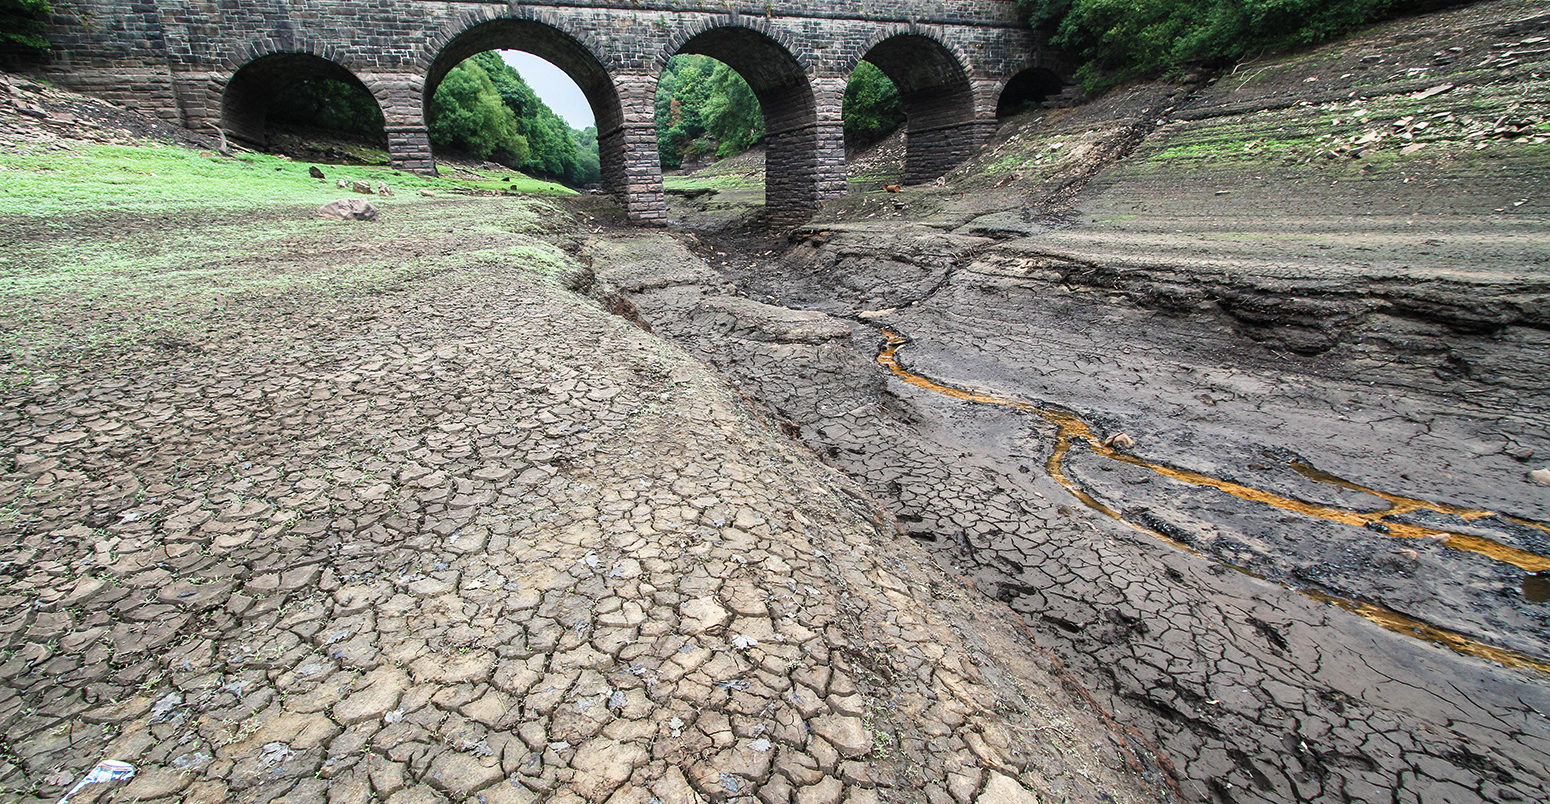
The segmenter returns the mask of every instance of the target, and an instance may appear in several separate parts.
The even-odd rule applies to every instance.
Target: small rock
[[[343,220],[374,221],[379,217],[376,208],[369,202],[362,199],[340,199],[325,205],[318,210],[318,216]]]
[[[336,183],[338,188],[343,189],[347,189],[349,186],[349,182],[344,179],[338,179]]]
[[[1550,486],[1550,468],[1541,468],[1528,473],[1529,479],[1542,485]]]
[[[309,169],[309,174],[312,178],[322,180],[326,178],[324,173],[318,166],[311,166]]]
[[[356,180],[351,183],[350,188],[353,192],[369,195],[373,193],[372,185],[369,181],[361,180]]]
[[[434,193],[428,189],[421,189],[419,192],[421,196],[426,197],[434,197]]]
[[[386,183],[378,183],[377,188],[377,195],[386,197],[395,195],[394,194]]]
[[[1038,804],[1038,797],[1015,780],[1001,773],[992,772],[981,793],[975,800],[975,804]]]
[[[1114,449],[1123,450],[1133,448],[1136,444],[1135,440],[1123,431],[1110,436],[1102,442],[1104,446]]]

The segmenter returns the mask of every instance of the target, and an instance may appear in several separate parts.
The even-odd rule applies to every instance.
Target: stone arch
[[[726,64],[741,75],[759,101],[764,118],[766,134],[766,207],[773,211],[791,212],[815,207],[828,191],[820,185],[818,108],[813,86],[810,57],[794,42],[791,35],[758,18],[744,20],[734,17],[699,21],[676,34],[656,59],[660,69],[675,55],[688,54],[708,56]]]
[[[882,32],[860,53],[857,62],[865,60],[879,68],[898,88],[907,118],[905,180],[910,184],[937,178],[965,159],[983,138],[977,119],[974,88],[964,55],[929,30],[913,27]]]
[[[227,77],[214,90],[219,102],[219,124],[232,138],[261,147],[266,145],[269,112],[274,99],[290,88],[306,80],[333,79],[354,87],[372,99],[379,113],[387,111],[382,97],[358,76],[358,66],[334,47],[305,40],[281,40],[267,39],[251,43],[227,60],[223,74]]]
[[[615,190],[624,185],[625,160],[623,143],[624,109],[606,51],[586,32],[574,30],[558,18],[541,10],[519,8],[513,11],[479,11],[466,14],[431,38],[416,60],[425,77],[422,95],[422,116],[437,87],[451,69],[469,57],[485,51],[499,49],[522,50],[543,58],[561,69],[576,82],[591,106],[597,126],[604,183]]]
[[[998,88],[996,95],[996,114],[999,119],[1015,114],[1031,104],[1043,105],[1055,98],[1063,96],[1070,85],[1068,81],[1055,71],[1045,67],[1031,67],[1014,74]]]

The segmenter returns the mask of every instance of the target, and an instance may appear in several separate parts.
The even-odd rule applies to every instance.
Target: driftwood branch
[[[212,122],[206,124],[211,128],[215,130],[220,139],[220,144],[218,148],[219,153],[225,156],[232,156],[232,150],[226,132],[222,126]]]

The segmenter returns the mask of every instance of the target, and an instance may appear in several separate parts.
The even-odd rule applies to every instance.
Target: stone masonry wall
[[[456,55],[473,45],[533,50],[578,77],[598,113],[605,185],[624,195],[632,218],[649,224],[665,218],[652,108],[655,84],[664,62],[698,36],[724,28],[749,29],[790,56],[811,91],[799,92],[804,101],[765,110],[780,117],[771,137],[768,202],[773,207],[804,209],[845,191],[840,106],[845,81],[858,61],[883,42],[898,56],[900,36],[920,50],[920,61],[957,64],[957,79],[916,94],[934,101],[911,104],[910,179],[927,180],[949,168],[977,146],[993,122],[1000,90],[1016,73],[1035,66],[1066,74],[1066,66],[1027,29],[1014,0],[790,0],[727,4],[717,0],[545,0],[521,3],[413,0],[365,3],[354,0],[180,0],[158,3],[121,0],[55,0],[51,33],[57,56],[45,73],[57,82],[200,130],[232,117],[228,87],[243,67],[268,55],[304,52],[335,63],[360,80],[383,107],[393,164],[415,171],[435,171],[424,115],[425,100]]]

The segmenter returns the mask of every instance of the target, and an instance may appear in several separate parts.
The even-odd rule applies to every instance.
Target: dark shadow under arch
[[[1053,71],[1043,68],[1030,68],[1018,73],[1009,80],[1003,89],[999,98],[997,108],[997,117],[1002,118],[1018,114],[1043,105],[1053,98],[1062,94],[1067,85],[1066,81]]]
[[[258,57],[239,68],[228,82],[222,96],[221,125],[233,139],[261,148],[269,146],[271,113],[278,99],[293,96],[296,90],[309,82],[326,81],[337,82],[371,100],[369,104],[362,103],[362,114],[371,115],[371,119],[358,121],[360,131],[385,144],[386,140],[380,104],[371,91],[347,68],[331,60],[310,53],[282,52]]]
[[[961,162],[978,144],[966,129],[975,123],[973,91],[967,72],[956,56],[936,39],[918,34],[900,34],[877,43],[861,58],[878,67],[897,86],[905,112],[907,144],[905,182],[916,183],[936,178]]]
[[[686,54],[707,56],[727,64],[746,81],[761,105],[766,131],[766,207],[772,210],[797,210],[814,208],[820,200],[817,157],[818,149],[817,115],[815,97],[805,69],[791,51],[770,36],[748,27],[728,25],[710,28],[691,37],[667,56]]]
[[[563,30],[533,19],[500,18],[476,24],[463,31],[446,43],[431,62],[423,92],[424,105],[427,110],[437,88],[451,70],[469,57],[491,50],[521,50],[537,56],[562,69],[579,87],[589,102],[596,122],[603,183],[608,188],[618,190],[626,186],[626,174],[624,116],[619,93],[609,72],[597,55],[584,44]]]

